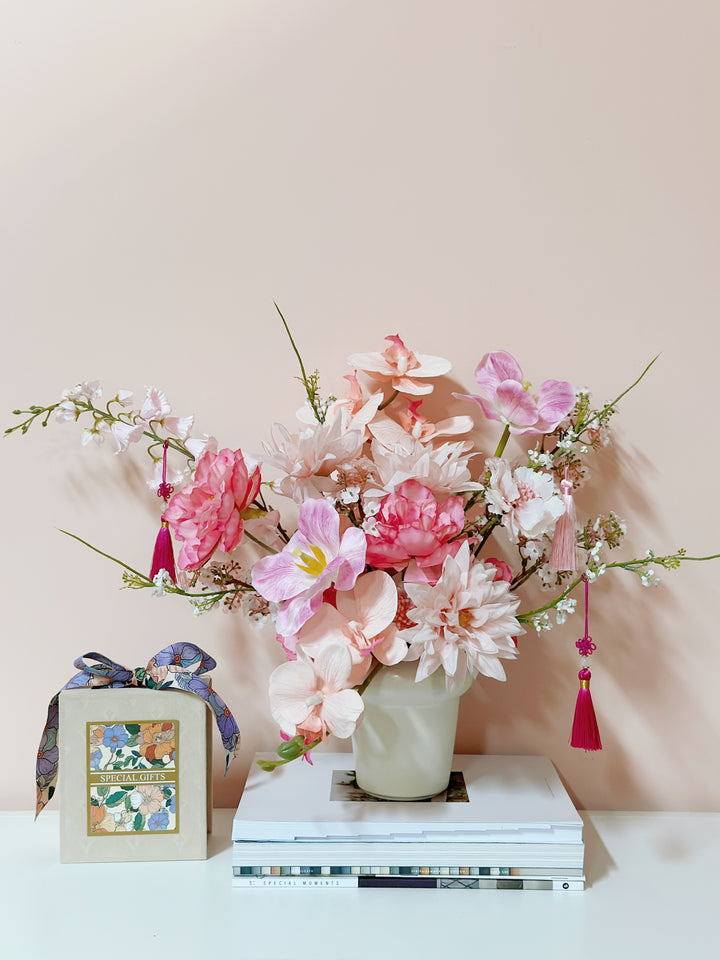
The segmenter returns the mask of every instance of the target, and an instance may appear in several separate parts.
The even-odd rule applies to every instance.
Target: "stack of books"
[[[402,887],[411,888],[584,890],[583,822],[550,762],[546,757],[455,756],[448,790],[428,801],[401,802],[375,800],[357,787],[351,754],[324,753],[313,756],[313,766],[299,760],[266,773],[254,763],[233,821],[233,886],[260,888]],[[256,759],[274,759],[272,754],[258,754]]]

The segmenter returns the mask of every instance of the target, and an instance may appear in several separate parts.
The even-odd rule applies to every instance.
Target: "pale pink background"
[[[603,402],[621,391],[657,352],[662,355],[645,384],[623,402],[615,446],[594,461],[595,493],[578,505],[617,510],[631,525],[626,554],[687,548],[696,555],[720,550],[718,520],[717,341],[720,136],[718,117],[720,7],[712,0],[574,3],[296,0],[102,0],[10,0],[0,14],[2,424],[10,425],[12,408],[50,402],[78,379],[99,377],[109,389],[164,386],[178,414],[190,413],[224,444],[257,451],[274,420],[290,425],[300,398],[295,362],[273,310],[274,298],[289,318],[310,367],[319,366],[327,389],[340,389],[349,352],[381,349],[384,335],[399,332],[415,349],[452,358],[456,383],[471,388],[473,368],[487,349],[515,352],[530,379],[568,378]],[[55,426],[1,442],[2,463],[2,807],[32,806],[34,759],[48,698],[71,676],[74,657],[95,648],[131,666],[144,664],[159,647],[182,638],[199,643],[220,661],[215,684],[234,710],[244,734],[242,754],[224,781],[216,749],[216,803],[235,805],[253,752],[277,743],[266,700],[267,673],[282,658],[270,635],[219,613],[197,620],[182,603],[121,591],[116,568],[57,532],[66,528],[138,566],[149,562],[159,508],[144,486],[141,455],[122,469],[108,447],[80,449],[78,428]],[[655,592],[625,573],[610,574],[593,592],[594,695],[606,749],[597,756],[571,750],[567,743],[577,683],[574,642],[583,630],[579,616],[551,634],[525,636],[508,684],[482,681],[463,699],[459,750],[550,755],[579,805],[590,808],[719,810],[717,562],[666,574]]]

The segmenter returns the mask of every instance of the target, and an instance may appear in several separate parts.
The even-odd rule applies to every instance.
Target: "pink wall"
[[[271,304],[278,300],[310,365],[320,367],[327,389],[341,389],[347,353],[380,349],[383,336],[399,332],[416,350],[450,357],[456,382],[469,389],[475,364],[488,349],[513,351],[531,379],[569,379],[605,402],[625,388],[656,353],[662,354],[646,382],[623,402],[614,446],[594,460],[594,492],[579,507],[613,508],[629,521],[628,555],[686,547],[694,555],[720,551],[716,501],[720,456],[715,429],[720,141],[717,114],[719,8],[714,2],[499,3],[408,0],[238,2],[234,0],[24,4],[16,0],[0,12],[3,166],[0,253],[3,342],[0,410],[46,402],[80,379],[99,377],[109,390],[162,385],[180,414],[194,412],[198,426],[230,445],[257,452],[275,420],[289,425],[301,401],[295,365]],[[134,667],[170,641],[197,641],[219,660],[215,684],[235,711],[244,735],[242,756],[224,781],[216,754],[216,803],[235,805],[252,754],[277,742],[266,699],[267,673],[281,658],[270,634],[218,613],[197,620],[183,604],[122,591],[116,569],[57,532],[64,527],[141,567],[147,563],[157,527],[157,502],[146,492],[141,452],[122,469],[110,449],[80,448],[78,429],[56,426],[0,443],[4,503],[1,613],[5,652],[2,807],[32,806],[34,759],[48,698],[71,676],[74,657],[94,648]],[[525,636],[506,685],[483,680],[463,699],[458,747],[465,752],[548,753],[580,806],[591,808],[719,810],[716,605],[718,562],[664,574],[662,587],[649,591],[627,574],[608,575],[593,592],[594,695],[606,749],[595,756],[567,746],[577,681],[574,642],[583,630],[579,616],[549,634]]]

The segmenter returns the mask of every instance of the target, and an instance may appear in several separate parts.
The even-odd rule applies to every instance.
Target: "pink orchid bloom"
[[[461,533],[465,522],[463,497],[451,497],[439,503],[430,489],[412,478],[406,481],[394,492],[384,498],[376,515],[374,529],[367,537],[367,563],[373,567],[403,569],[413,558],[420,568],[440,566],[453,549],[449,541]]]
[[[312,739],[325,738],[329,732],[340,738],[351,737],[364,708],[360,694],[349,685],[352,665],[350,651],[345,643],[336,643],[324,648],[314,661],[299,647],[298,659],[282,664],[272,672],[269,682],[269,695],[272,716],[284,732],[290,736],[301,735]]]
[[[230,553],[237,545],[244,532],[244,514],[257,495],[261,481],[260,470],[247,465],[240,450],[223,449],[217,454],[207,451],[200,459],[192,482],[173,496],[163,516],[168,523],[177,539],[183,542],[178,558],[178,567],[183,570],[195,570],[202,566],[217,549]]]
[[[398,414],[396,421],[381,412],[369,426],[369,432],[386,447],[392,449],[398,446],[406,446],[408,438],[427,444],[442,436],[451,436],[466,433],[474,427],[472,419],[467,416],[453,417],[434,423],[430,421],[419,412],[422,400],[408,402],[407,410]],[[472,443],[468,440],[468,448],[472,447]]]
[[[447,374],[451,369],[450,361],[434,356],[416,354],[408,349],[398,335],[391,335],[385,338],[391,345],[381,353],[355,354],[348,358],[348,362],[355,367],[362,370],[375,380],[390,381],[393,389],[401,393],[415,395],[431,394],[433,388],[432,384],[421,383],[422,380]]]
[[[397,613],[398,595],[396,584],[386,572],[375,570],[359,576],[352,591],[336,593],[336,607],[324,602],[316,614],[302,627],[297,641],[312,658],[332,643],[345,642],[349,647],[353,665],[349,681],[354,685],[360,683],[368,673],[374,657],[383,664],[392,665],[402,660],[407,652],[407,644],[397,637],[397,628],[394,622]]]
[[[359,528],[350,527],[340,537],[340,517],[332,505],[326,500],[307,500],[299,508],[297,530],[281,553],[262,558],[255,564],[252,574],[253,587],[267,600],[280,605],[276,622],[277,632],[285,637],[293,636],[321,605],[324,591],[333,583],[339,591],[352,589],[359,574],[364,570],[366,559],[365,534]]]
[[[530,392],[529,385],[524,381],[521,369],[513,357],[505,351],[495,351],[485,355],[476,369],[475,377],[480,389],[479,396],[454,394],[456,398],[471,400],[478,403],[487,419],[499,421],[509,426],[511,434],[546,434],[552,432],[571,411],[575,403],[575,391],[570,383],[553,380],[543,381],[535,396]]]

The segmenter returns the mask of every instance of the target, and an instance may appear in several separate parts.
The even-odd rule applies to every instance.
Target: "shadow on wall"
[[[540,753],[550,756],[563,776],[573,799],[581,807],[613,808],[617,796],[626,809],[651,809],[668,805],[647,782],[647,763],[655,757],[654,780],[685,784],[686,795],[708,810],[717,804],[717,786],[704,777],[696,761],[698,737],[709,736],[716,721],[698,701],[691,685],[678,669],[678,647],[689,639],[677,636],[674,625],[683,621],[681,583],[699,570],[688,565],[676,571],[657,570],[662,582],[658,587],[645,588],[637,576],[621,569],[610,570],[590,587],[590,629],[598,648],[589,667],[593,672],[592,689],[604,746],[600,753],[587,754],[568,745],[578,685],[577,672],[580,665],[574,643],[584,633],[584,599],[582,587],[576,588],[577,612],[563,625],[537,635],[531,627],[519,640],[519,660],[506,662],[507,684],[481,678],[461,701],[457,752]],[[610,562],[643,556],[651,543],[658,554],[673,553],[681,545],[671,541],[662,513],[638,478],[654,479],[659,471],[640,453],[626,446],[617,432],[611,445],[590,457],[591,478],[576,494],[579,521],[612,510],[629,523],[626,542],[605,557]],[[554,594],[534,585],[521,588],[523,610],[548,602]],[[707,544],[706,554],[714,551],[718,545]],[[696,753],[688,752],[688,743],[693,743]]]

